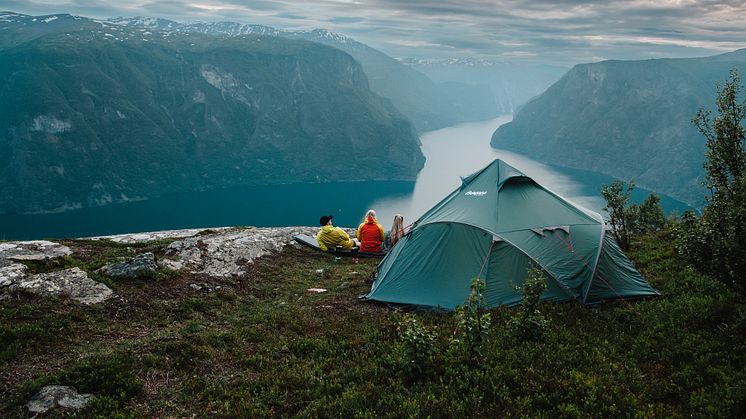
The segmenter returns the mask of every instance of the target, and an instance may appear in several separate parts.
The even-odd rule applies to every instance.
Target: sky
[[[309,29],[322,28],[345,34],[395,57],[434,58],[478,58],[502,61],[539,63],[564,66],[610,59],[636,59],[707,56],[746,47],[746,1],[676,0],[643,1],[639,0],[596,1],[590,0],[442,0],[243,0],[140,0],[118,1],[90,0],[0,0],[0,10],[36,15],[63,13],[99,18],[144,16],[165,18],[180,21],[228,21],[266,25],[284,29]]]

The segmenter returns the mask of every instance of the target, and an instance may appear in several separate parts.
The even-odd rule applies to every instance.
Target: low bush
[[[427,375],[432,371],[433,364],[437,351],[436,342],[437,336],[436,332],[429,329],[420,323],[413,314],[407,313],[402,316],[397,325],[397,329],[403,345],[404,361],[404,369],[408,377],[419,377]]]
[[[491,314],[483,308],[485,286],[485,282],[478,278],[473,278],[470,287],[471,291],[464,304],[457,307],[454,313],[454,317],[456,325],[456,331],[452,340],[452,345],[458,353],[463,354],[471,362],[476,362],[483,356],[484,348],[488,340],[491,321]]]
[[[530,268],[527,274],[527,278],[521,288],[523,298],[522,303],[515,316],[510,322],[510,328],[514,336],[521,340],[539,340],[545,335],[548,324],[548,321],[539,309],[539,301],[546,287],[546,281],[544,273],[540,268]]]

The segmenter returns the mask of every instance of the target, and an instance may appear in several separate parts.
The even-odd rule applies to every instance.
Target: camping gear
[[[329,253],[337,255],[351,255],[355,261],[358,257],[371,258],[383,258],[387,253],[376,253],[360,252],[358,247],[354,247],[350,249],[345,249],[338,246],[334,248],[323,251],[319,246],[316,238],[305,234],[298,234],[293,237],[294,240],[299,243],[314,249],[325,253]]]
[[[475,276],[485,281],[485,307],[515,306],[523,300],[520,289],[531,266],[539,267],[546,273],[547,287],[540,300],[545,301],[577,300],[586,304],[594,304],[607,299],[623,299],[658,295],[628,260],[607,230],[601,215],[569,201],[542,186],[515,168],[500,160],[495,160],[483,169],[461,180],[463,184],[420,217],[406,234],[379,264],[373,286],[365,298],[385,302],[452,309],[464,302],[470,292],[470,282]]]

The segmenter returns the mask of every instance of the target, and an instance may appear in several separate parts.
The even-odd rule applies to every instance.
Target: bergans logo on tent
[[[483,196],[487,194],[487,191],[468,191],[464,194],[467,196]]]

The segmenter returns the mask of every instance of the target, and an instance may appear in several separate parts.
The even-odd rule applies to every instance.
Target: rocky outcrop
[[[287,227],[283,228],[266,228],[230,229],[208,234],[195,236],[172,242],[165,250],[165,257],[159,260],[159,265],[174,269],[186,269],[191,272],[206,274],[211,276],[220,277],[238,276],[244,273],[242,265],[270,252],[280,250],[286,245],[293,242],[293,236],[297,234],[315,234],[319,229],[310,227]]]
[[[33,240],[35,241],[12,242],[0,243],[0,267],[9,265],[18,261],[41,261],[69,255],[73,252],[69,247],[54,242],[42,240]]]
[[[74,387],[53,385],[43,387],[26,405],[30,413],[40,414],[46,412],[51,409],[58,407],[77,410],[84,408],[93,396],[90,394],[79,394]]]
[[[202,230],[180,230],[97,237],[93,240],[109,240],[124,243],[136,243],[169,238],[182,237],[163,248],[163,255],[156,258],[153,253],[143,253],[131,259],[102,267],[97,271],[112,278],[138,278],[155,273],[161,267],[219,278],[228,278],[242,275],[246,264],[273,251],[279,251],[285,246],[294,242],[293,237],[299,234],[316,235],[318,227],[245,228],[226,227],[226,228]],[[5,298],[13,292],[23,291],[43,296],[65,296],[84,304],[96,304],[113,297],[113,291],[108,287],[89,278],[86,272],[77,267],[53,272],[29,275],[27,266],[16,260],[43,260],[72,254],[71,248],[52,242],[38,241],[0,243],[0,298]],[[193,289],[211,291],[220,289],[204,283],[190,285]],[[353,229],[345,229],[351,236],[355,233]]]
[[[71,299],[87,305],[100,303],[113,296],[113,291],[108,287],[89,278],[86,272],[77,267],[58,271],[27,276],[16,276],[12,280],[6,279],[7,286],[1,287],[0,292],[5,293],[24,291],[43,296],[67,296]]]
[[[127,244],[144,242],[156,240],[191,237],[203,232],[210,231],[219,232],[227,230],[235,230],[235,227],[218,227],[220,228],[200,229],[188,229],[170,230],[135,233],[130,233],[114,235],[90,237],[91,240],[107,240],[119,243],[127,243]]]
[[[12,242],[0,243],[0,298],[5,298],[14,292],[23,291],[43,296],[56,296],[65,295],[76,301],[86,304],[94,304],[99,303],[111,297],[114,293],[107,286],[94,281],[89,278],[86,272],[77,267],[54,272],[27,275],[27,266],[19,262],[28,261],[43,261],[70,255],[73,251],[68,247],[54,242],[38,240],[40,241]]]
[[[124,262],[106,265],[96,271],[112,278],[121,279],[134,279],[152,276],[159,267],[156,263],[154,254],[151,251],[146,253],[143,253],[131,259]]]

